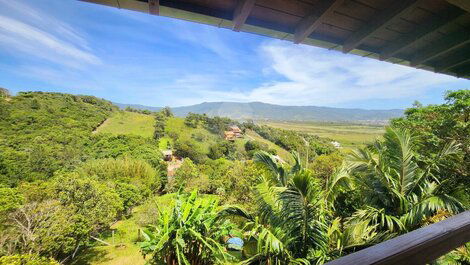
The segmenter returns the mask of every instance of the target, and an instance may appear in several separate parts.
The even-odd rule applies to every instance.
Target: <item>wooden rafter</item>
[[[408,34],[404,35],[400,38],[394,42],[387,46],[383,48],[380,54],[380,60],[386,60],[395,55],[399,53],[407,48],[411,47],[420,41],[433,34],[453,22],[465,13],[463,10],[454,7],[449,9],[438,18],[433,18],[426,23],[422,24],[413,31]]]
[[[255,0],[239,0],[239,1],[233,15],[233,25],[232,29],[235,31],[240,31],[246,20],[251,12],[252,9],[255,3]]]
[[[447,2],[456,6],[468,12],[470,12],[470,1],[468,0],[447,0]]]
[[[466,31],[459,31],[452,34],[447,35],[431,45],[428,46],[411,58],[410,63],[411,66],[416,66],[424,63],[432,59],[447,53],[465,45],[470,43],[470,32]]]
[[[305,40],[308,36],[314,32],[327,18],[331,16],[336,8],[343,4],[345,0],[321,0],[318,5],[319,5],[313,13],[308,16],[304,17],[299,23],[295,30],[294,39],[294,43],[298,44]]]
[[[419,0],[401,0],[399,1],[394,1],[394,5],[386,9],[382,12],[372,21],[353,34],[347,39],[345,41],[343,45],[343,52],[347,53],[359,46],[364,40],[378,31],[388,26],[392,23],[394,19],[404,15],[415,7]]]
[[[434,68],[436,72],[443,72],[453,68],[456,67],[464,65],[468,63],[470,63],[470,57],[468,56],[470,53],[470,44],[469,46],[457,51],[450,55],[446,56],[445,60],[441,60],[435,63],[431,64],[433,68]]]
[[[148,0],[149,9],[149,13],[155,15],[159,15],[159,0]]]

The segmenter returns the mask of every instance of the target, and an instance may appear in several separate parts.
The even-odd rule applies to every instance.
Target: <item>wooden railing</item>
[[[325,265],[347,265],[359,264],[363,265],[374,264],[386,265],[391,264],[426,264],[434,260],[456,248],[470,241],[470,211],[466,211],[442,221],[416,230],[354,253],[330,262]]]

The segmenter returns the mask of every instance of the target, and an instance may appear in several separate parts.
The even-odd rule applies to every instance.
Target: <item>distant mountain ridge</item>
[[[383,124],[392,118],[401,117],[405,111],[400,109],[380,110],[370,110],[355,108],[340,108],[309,106],[287,106],[271,104],[259,102],[242,103],[234,102],[205,102],[200,104],[171,108],[176,116],[185,116],[190,112],[201,114],[205,113],[210,116],[215,116],[228,117],[233,119],[246,120],[248,119],[259,120],[296,121],[312,121],[335,122],[357,122],[376,123]],[[145,110],[158,111],[162,107],[151,107],[142,105],[114,103],[121,108],[130,107]]]

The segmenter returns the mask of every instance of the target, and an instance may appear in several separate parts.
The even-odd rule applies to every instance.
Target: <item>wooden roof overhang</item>
[[[464,78],[470,78],[470,0],[81,0],[105,5],[212,25],[217,27],[258,34],[280,39],[354,54]]]

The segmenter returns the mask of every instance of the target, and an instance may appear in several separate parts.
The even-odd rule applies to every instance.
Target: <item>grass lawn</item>
[[[145,137],[153,137],[155,119],[152,115],[148,115],[137,113],[132,112],[120,111],[106,120],[102,125],[97,128],[96,133],[110,133],[116,135],[122,134],[127,135],[137,135]]]
[[[335,123],[297,122],[262,122],[262,123],[273,127],[298,131],[317,135],[321,137],[328,138],[339,142],[347,150],[354,148],[363,146],[367,143],[371,142],[384,133],[384,126],[350,124]]]

